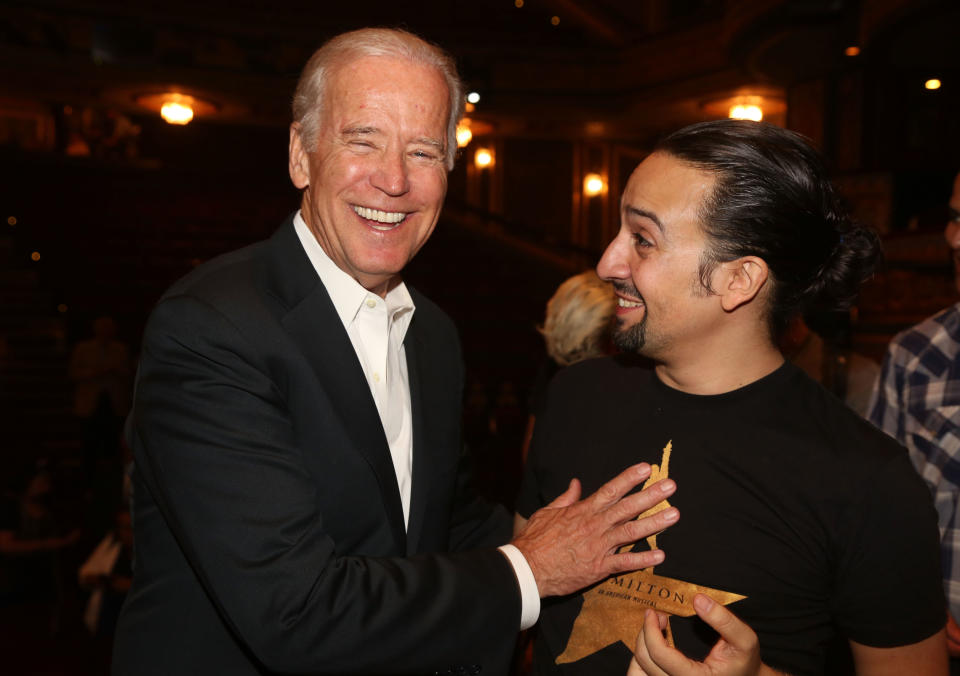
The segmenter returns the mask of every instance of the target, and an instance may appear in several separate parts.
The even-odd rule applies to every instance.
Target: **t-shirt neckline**
[[[769,391],[778,389],[782,383],[796,374],[797,368],[787,359],[780,366],[766,375],[741,387],[724,393],[705,395],[685,392],[674,388],[664,383],[659,377],[655,369],[651,370],[656,391],[664,400],[686,405],[699,405],[712,406],[726,404],[760,396]]]

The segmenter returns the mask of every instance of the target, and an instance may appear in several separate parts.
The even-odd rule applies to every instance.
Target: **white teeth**
[[[617,300],[618,306],[623,308],[627,308],[642,307],[644,303],[640,302],[634,302],[618,297]]]
[[[353,205],[353,209],[360,217],[370,220],[390,225],[390,227],[383,227],[373,226],[375,229],[383,231],[392,229],[394,227],[406,217],[406,213],[402,212],[387,212],[360,206]]]

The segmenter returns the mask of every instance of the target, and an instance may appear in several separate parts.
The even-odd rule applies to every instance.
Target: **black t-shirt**
[[[940,578],[937,518],[928,492],[900,446],[853,413],[789,362],[764,378],[732,392],[710,396],[691,395],[666,387],[650,369],[638,367],[624,357],[614,357],[571,366],[556,376],[548,392],[546,408],[538,419],[517,510],[525,517],[563,492],[572,477],[580,478],[586,496],[628,466],[643,460],[656,465],[679,486],[668,502],[680,510],[680,521],[659,535],[656,544],[667,557],[652,573],[748,597],[728,607],[758,633],[764,663],[793,674],[820,674],[828,671],[825,655],[838,636],[871,646],[902,646],[927,638],[945,625],[945,608]],[[554,659],[564,651],[584,601],[583,593],[544,601],[535,655],[537,673],[624,675],[631,651],[619,640],[576,661],[554,666]],[[671,626],[677,648],[694,659],[704,659],[717,635],[698,618],[672,617]],[[645,606],[635,605],[641,619]]]

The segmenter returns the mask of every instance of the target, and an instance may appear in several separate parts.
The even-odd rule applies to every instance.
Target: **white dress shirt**
[[[412,478],[412,414],[407,366],[403,342],[416,307],[406,287],[402,282],[389,291],[384,298],[366,289],[334,263],[324,251],[298,211],[293,220],[298,238],[327,291],[354,348],[375,402],[391,454],[400,492],[405,526],[408,525]],[[515,546],[507,544],[499,548],[509,560],[516,574],[521,589],[521,630],[532,626],[539,617],[540,601],[535,579],[527,561]]]

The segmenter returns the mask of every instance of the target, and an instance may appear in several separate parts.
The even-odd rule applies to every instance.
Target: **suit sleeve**
[[[306,470],[280,384],[269,377],[270,367],[227,318],[200,300],[182,296],[165,300],[155,311],[145,337],[134,420],[138,463],[144,481],[196,577],[234,635],[270,670],[288,673],[392,673],[442,670],[456,664],[489,664],[491,654],[508,659],[519,622],[519,598],[512,568],[497,550],[400,558],[340,557],[317,506],[317,483]]]

